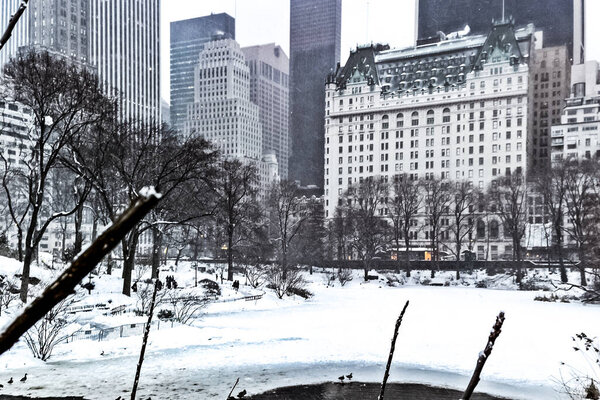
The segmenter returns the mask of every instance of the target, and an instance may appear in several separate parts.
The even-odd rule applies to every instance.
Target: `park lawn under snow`
[[[262,300],[216,303],[207,307],[205,317],[189,326],[163,324],[159,330],[152,329],[140,382],[140,398],[180,399],[185,398],[224,398],[237,377],[241,378],[238,388],[253,394],[279,386],[334,381],[338,376],[352,372],[356,381],[380,381],[387,357],[394,324],[405,301],[410,301],[398,338],[390,382],[418,382],[458,388],[465,387],[497,315],[502,310],[507,314],[503,330],[485,367],[479,390],[516,399],[559,399],[555,381],[569,371],[562,363],[586,371],[588,362],[572,349],[571,336],[584,331],[590,336],[600,337],[600,307],[592,305],[534,302],[537,292],[483,289],[462,286],[440,287],[409,285],[390,287],[382,280],[363,283],[358,271],[353,281],[342,287],[327,287],[324,273],[307,274],[314,297],[309,300],[287,297],[280,301],[268,289]],[[33,359],[23,342],[0,358],[0,394],[61,395],[82,395],[89,399],[111,399],[128,392],[132,384],[141,343],[140,335],[100,342],[85,340],[59,345],[48,363]],[[112,278],[106,277],[105,292],[118,292],[120,271],[115,271]],[[178,282],[193,280],[193,272],[180,265],[180,272],[174,273]],[[5,384],[11,376],[19,379],[26,371],[29,377],[27,383]],[[119,325],[125,317],[92,317],[109,325],[111,318]],[[225,282],[224,296],[236,296]]]

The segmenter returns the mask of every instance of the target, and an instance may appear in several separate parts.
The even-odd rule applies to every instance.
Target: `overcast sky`
[[[289,0],[170,0],[162,2],[161,31],[161,92],[164,99],[169,101],[169,22],[197,17],[216,13],[225,12],[236,18],[236,39],[243,46],[270,43],[274,42],[280,45],[289,57]],[[349,51],[358,44],[382,42],[394,47],[405,47],[413,44],[415,33],[415,0],[342,0],[342,64],[346,61]],[[600,0],[586,0],[586,17],[587,59],[600,60],[600,26],[590,17],[600,15]]]

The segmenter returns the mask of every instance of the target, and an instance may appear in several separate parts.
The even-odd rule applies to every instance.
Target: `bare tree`
[[[472,182],[461,181],[463,182],[456,182],[454,186],[450,189],[450,213],[451,221],[449,226],[449,230],[454,241],[454,248],[450,247],[450,251],[454,254],[456,261],[460,261],[465,241],[472,241],[475,224],[474,219],[475,208],[478,201],[478,191],[472,187]],[[459,279],[461,275],[457,267],[456,274],[456,278]],[[472,251],[471,246],[468,251]]]
[[[335,252],[336,258],[339,260],[346,260],[349,254],[349,250],[352,225],[347,204],[336,207],[333,220],[329,222],[328,230],[331,244],[335,244],[335,249],[331,252]]]
[[[535,191],[542,196],[545,211],[548,215],[551,221],[553,234],[553,242],[556,256],[558,259],[561,278],[562,283],[566,283],[568,279],[563,257],[564,237],[565,228],[564,223],[565,210],[567,197],[567,169],[564,163],[555,162],[550,169],[545,169],[536,174],[534,179]]]
[[[220,164],[219,172],[213,189],[215,197],[216,207],[217,224],[223,226],[227,240],[227,280],[233,281],[233,265],[234,251],[239,239],[239,232],[244,226],[249,223],[248,213],[250,209],[251,202],[254,201],[257,191],[256,187],[258,178],[256,167],[252,164],[245,164],[238,160],[223,160]]]
[[[407,275],[410,276],[410,260],[411,228],[413,223],[419,212],[422,200],[421,190],[416,181],[410,180],[407,174],[396,175],[392,185],[393,195],[389,204],[389,214],[392,224],[392,234],[395,244],[398,263],[400,263],[400,241],[404,240],[405,252],[404,257]]]
[[[422,181],[422,185],[425,195],[425,215],[427,219],[426,228],[428,228],[428,236],[432,253],[432,261],[439,261],[439,246],[443,227],[442,224],[442,216],[449,216],[450,196],[449,182],[438,178],[433,179]],[[434,273],[432,268],[432,275]]]
[[[586,160],[579,162],[576,160],[569,160],[567,165],[566,178],[566,208],[568,220],[565,230],[577,246],[577,253],[579,257],[579,266],[581,285],[587,286],[586,267],[591,255],[588,254],[591,244],[597,240],[598,236],[598,202],[599,198],[596,194],[595,185],[598,166],[595,161]]]
[[[363,263],[364,275],[364,279],[368,280],[368,272],[371,266],[371,262],[378,252],[384,250],[387,243],[388,235],[388,223],[385,217],[388,213],[384,213],[389,190],[388,184],[378,177],[369,177],[361,182],[355,187],[349,188],[345,196],[348,206],[348,214],[352,223],[352,233],[351,246]]]
[[[71,215],[76,212],[80,205],[45,216],[44,210],[47,205],[47,196],[48,182],[54,170],[59,166],[60,156],[68,147],[72,145],[94,125],[107,118],[112,118],[113,103],[104,96],[96,75],[67,62],[63,59],[55,58],[48,53],[30,50],[13,59],[4,67],[3,81],[5,101],[20,103],[32,111],[33,127],[29,132],[24,144],[30,149],[25,160],[25,166],[16,170],[4,156],[0,155],[3,180],[3,188],[6,194],[12,221],[17,227],[20,257],[23,262],[23,269],[21,289],[21,300],[25,302],[27,297],[31,264],[34,252],[50,224],[59,218]],[[10,183],[11,177],[16,179]]]
[[[326,256],[326,240],[328,233],[322,199],[313,196],[308,198],[303,196],[300,200],[301,203],[300,207],[305,218],[305,221],[294,246],[296,256],[298,260],[308,266],[311,274],[314,266],[320,264]]]
[[[297,183],[285,180],[273,185],[271,189],[269,200],[269,211],[271,222],[271,232],[272,238],[277,245],[277,257],[285,279],[290,259],[290,253],[294,252],[294,247],[308,218],[308,211],[303,207],[299,193]]]
[[[502,221],[505,234],[511,237],[513,248],[513,260],[519,262],[517,269],[516,281],[520,284],[522,280],[522,271],[520,264],[523,258],[521,241],[525,234],[526,230],[528,189],[526,179],[519,173],[515,173],[496,180],[496,187],[492,185],[489,193],[492,204],[492,211],[497,213]]]

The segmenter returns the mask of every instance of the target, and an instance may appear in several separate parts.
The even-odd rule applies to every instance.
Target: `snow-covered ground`
[[[473,282],[496,280],[501,288],[514,286],[510,277],[489,277],[480,272],[475,276],[463,276],[463,281],[450,280],[454,273],[438,275],[438,280],[451,283],[449,287],[422,286],[414,283],[429,276],[428,272],[416,273],[405,285],[388,286],[385,279],[364,283],[357,270],[355,278],[344,287],[329,287],[322,271],[306,277],[314,297],[309,300],[287,297],[280,301],[267,289],[263,298],[256,301],[236,301],[212,304],[207,308],[204,318],[189,326],[178,325],[152,330],[140,381],[140,398],[180,399],[185,398],[224,398],[237,377],[241,378],[238,387],[253,394],[276,387],[336,380],[338,376],[352,372],[356,381],[381,381],[395,321],[406,299],[410,301],[398,338],[390,381],[426,383],[463,389],[466,385],[498,312],[502,310],[507,314],[503,330],[484,369],[479,390],[516,399],[560,399],[555,382],[565,370],[561,362],[584,371],[588,368],[587,362],[572,349],[571,337],[580,332],[600,338],[600,306],[532,301],[539,292],[473,288]],[[12,394],[42,396],[61,395],[82,395],[89,399],[110,399],[130,392],[142,337],[132,336],[100,342],[85,340],[59,345],[48,363],[33,359],[24,343],[20,343],[0,358],[0,394]],[[102,294],[92,295],[106,298],[110,292],[118,292],[120,279],[103,277]],[[184,265],[174,274],[179,283],[193,281],[193,272]],[[101,317],[103,325],[110,324],[110,318],[118,325],[124,317]],[[237,295],[224,283],[223,296],[231,298]],[[0,271],[7,272],[7,259],[0,259]],[[29,379],[23,385],[18,380],[26,371]],[[17,381],[13,386],[5,383],[12,375]],[[3,315],[1,322],[6,323],[9,319]]]

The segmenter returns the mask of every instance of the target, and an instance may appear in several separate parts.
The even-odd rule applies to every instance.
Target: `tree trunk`
[[[107,274],[110,275],[112,274],[112,262],[113,264],[112,256],[112,252],[107,255]]]
[[[131,295],[132,276],[132,272],[134,268],[135,264],[135,259],[138,239],[137,235],[132,239],[132,243],[128,246],[126,238],[122,241],[123,251],[123,270],[122,274],[123,282],[123,294],[127,296]]]
[[[232,250],[233,242],[233,229],[234,229],[232,225],[229,225],[228,230],[228,239],[227,260],[228,265],[227,276],[227,280],[229,281],[233,281],[233,248]]]
[[[559,227],[557,227],[555,232],[557,240],[556,241],[556,251],[559,263],[559,267],[561,279],[561,282],[566,283],[568,279],[566,268],[564,263],[562,250],[563,244],[562,229]]]
[[[75,239],[73,251],[73,256],[77,255],[81,252],[83,244],[82,224],[83,222],[83,203],[82,201],[76,212],[74,217],[75,221],[74,227],[75,229]]]
[[[19,262],[23,262],[24,258],[23,249],[23,232],[19,225],[17,228],[18,246],[18,256]]]
[[[153,280],[158,278],[158,273],[160,265],[160,252],[162,245],[162,235],[157,227],[153,227],[152,230],[153,241],[152,252],[152,272],[151,276]]]
[[[409,277],[411,276],[410,259],[410,251],[409,249],[410,241],[408,232],[404,232],[405,234],[405,244],[406,248],[405,251],[405,255],[406,267],[405,265],[406,271],[406,276]]]
[[[23,303],[27,302],[28,287],[29,283],[30,273],[31,264],[33,256],[33,249],[29,248],[25,249],[25,253],[23,261],[23,267],[21,280],[20,299]]]
[[[20,298],[23,303],[27,302],[28,287],[29,283],[31,265],[35,249],[36,243],[34,243],[34,237],[37,224],[36,222],[38,217],[39,210],[36,206],[33,210],[31,217],[31,221],[25,238],[25,242],[23,264],[23,268],[21,281]]]
[[[580,281],[581,286],[587,286],[587,279],[585,270],[586,266],[586,262],[585,260],[586,256],[584,247],[581,243],[581,245],[579,245],[579,263],[578,267],[580,274]]]
[[[516,277],[516,281],[519,285],[520,289],[522,286],[522,278],[523,278],[521,265],[522,257],[520,244],[520,240],[516,238],[513,238],[513,248],[515,252],[516,256],[517,268]]]

